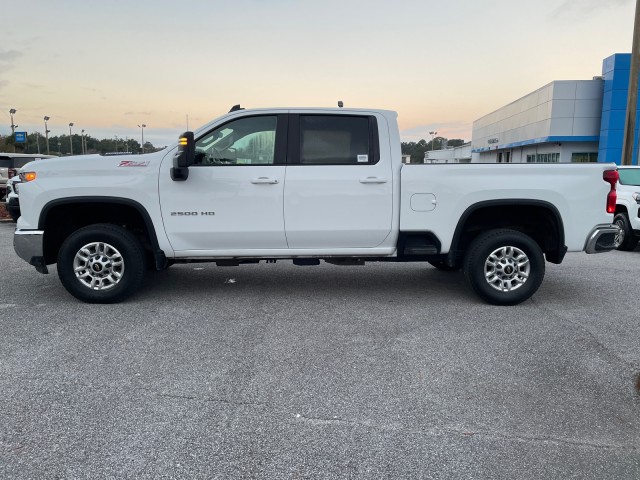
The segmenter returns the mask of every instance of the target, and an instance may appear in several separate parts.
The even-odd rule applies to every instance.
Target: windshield
[[[619,180],[622,185],[627,185],[640,186],[640,169],[618,169],[619,177],[620,175],[620,180]]]

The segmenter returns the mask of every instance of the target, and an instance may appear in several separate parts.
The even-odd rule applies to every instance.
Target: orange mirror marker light
[[[35,180],[37,176],[35,172],[25,172],[20,174],[21,179],[25,182],[29,182]]]

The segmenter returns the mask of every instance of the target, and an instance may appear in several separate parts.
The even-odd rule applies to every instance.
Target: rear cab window
[[[289,163],[303,165],[371,165],[377,163],[379,159],[379,148],[377,128],[377,122],[374,116],[348,115],[299,114],[294,115],[290,124],[290,144]]]

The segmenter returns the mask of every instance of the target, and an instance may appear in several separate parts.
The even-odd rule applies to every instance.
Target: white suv
[[[628,251],[635,249],[640,238],[640,167],[627,166],[618,168],[618,172],[620,177],[617,187],[617,197],[616,214],[613,222],[620,228],[620,232],[616,239],[617,249]]]

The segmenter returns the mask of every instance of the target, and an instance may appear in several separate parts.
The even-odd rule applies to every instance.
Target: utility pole
[[[51,119],[50,118],[49,116],[44,116],[45,131],[46,145],[47,151],[47,155],[51,154],[50,153],[49,140],[48,135],[50,132],[50,130],[48,130],[47,121]]]
[[[630,69],[629,88],[625,123],[622,158],[622,165],[632,165],[633,157],[633,150],[635,137],[636,121],[635,123],[638,97],[638,78],[640,66],[640,0],[636,0],[636,6],[633,39]]]
[[[69,130],[70,148],[70,155],[73,155],[72,134],[72,130],[71,130],[74,125],[74,123],[69,123]]]

